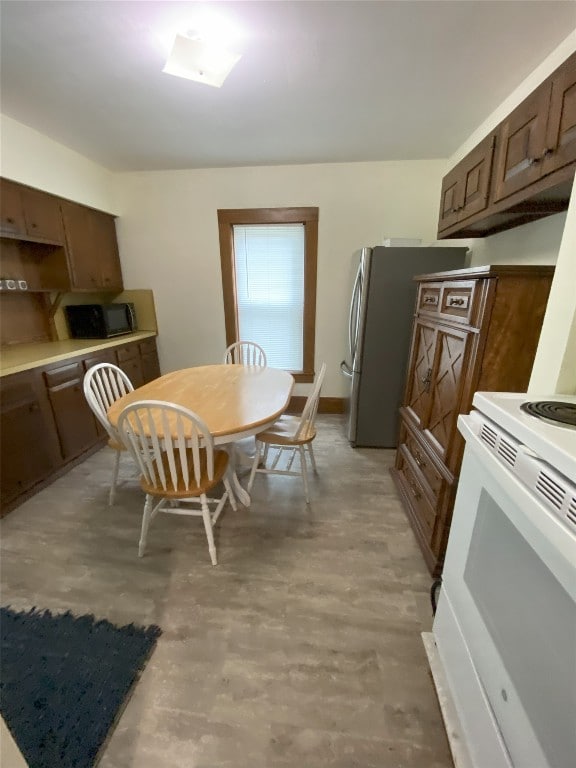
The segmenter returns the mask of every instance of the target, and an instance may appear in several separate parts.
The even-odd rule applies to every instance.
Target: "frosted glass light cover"
[[[220,87],[232,69],[242,56],[230,52],[221,47],[197,38],[193,39],[182,35],[176,35],[173,47],[164,67],[163,72],[176,76],[200,82],[216,87]]]

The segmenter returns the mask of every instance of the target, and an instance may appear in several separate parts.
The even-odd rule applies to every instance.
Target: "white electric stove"
[[[530,449],[554,469],[576,484],[576,395],[563,395],[541,396],[530,394],[482,392],[474,394],[473,407],[495,424],[500,427]]]
[[[566,768],[573,765],[576,752],[576,520],[576,395],[538,396],[514,393],[475,393],[471,414],[459,416],[458,425],[466,442],[442,580],[442,587],[433,629],[436,670],[432,669],[436,681],[442,680],[444,709],[453,713],[449,728],[456,765],[478,768]]]

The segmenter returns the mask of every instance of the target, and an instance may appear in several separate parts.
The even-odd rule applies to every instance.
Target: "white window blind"
[[[234,254],[239,340],[256,342],[265,350],[268,366],[295,371],[303,370],[304,272],[305,240],[304,235],[304,224],[290,224],[234,225]]]

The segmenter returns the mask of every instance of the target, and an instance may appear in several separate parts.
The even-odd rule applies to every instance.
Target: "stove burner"
[[[534,401],[532,402],[525,402],[520,405],[521,410],[537,418],[551,422],[557,425],[564,425],[576,427],[576,404],[558,401]]]

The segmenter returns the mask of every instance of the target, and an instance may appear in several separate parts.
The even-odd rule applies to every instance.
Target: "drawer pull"
[[[409,480],[408,479],[408,484],[413,495],[416,500],[418,500],[421,498],[422,494],[414,484],[414,483]]]
[[[465,309],[468,308],[468,302],[469,296],[460,297],[456,296],[448,297],[448,301],[447,303],[449,307],[460,307]]]
[[[438,298],[437,296],[429,295],[425,295],[423,299],[423,303],[435,306],[437,306],[438,302]]]

